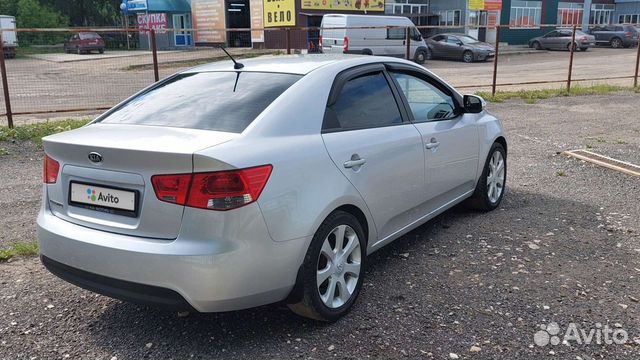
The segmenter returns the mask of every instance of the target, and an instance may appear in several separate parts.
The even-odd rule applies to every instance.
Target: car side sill
[[[374,252],[412,230],[416,228],[440,214],[459,203],[473,194],[474,188],[457,197],[445,204],[437,208],[423,216],[386,237],[375,242],[370,248],[368,254],[370,254]]]

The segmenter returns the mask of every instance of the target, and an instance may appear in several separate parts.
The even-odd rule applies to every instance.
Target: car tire
[[[78,47],[76,49],[76,54],[81,55],[82,53],[81,49]]]
[[[349,213],[339,210],[330,214],[324,221],[316,232],[307,251],[299,273],[293,296],[288,305],[293,312],[301,316],[317,320],[331,322],[336,321],[347,313],[355,302],[362,286],[366,261],[366,243],[362,227],[356,217]],[[340,233],[343,241],[339,242]]]
[[[465,50],[462,57],[463,62],[468,63],[472,63],[474,60],[474,56],[472,51],[468,50]]]
[[[579,50],[583,52],[585,52],[589,49],[586,47],[581,47]]]
[[[104,49],[99,49],[99,54],[104,54],[105,50],[104,52]]]
[[[507,157],[505,149],[501,144],[496,142],[492,146],[487,157],[480,179],[478,181],[475,191],[467,203],[470,208],[482,211],[490,211],[496,209],[500,204],[504,196],[505,190],[507,171]],[[500,163],[502,159],[502,170],[499,169]],[[502,184],[498,187],[498,183],[501,179]],[[499,191],[498,195],[491,191]],[[496,170],[499,173],[495,174]]]
[[[616,37],[617,38],[613,38],[610,42],[611,47],[614,48],[619,48],[623,46],[622,41],[621,39]]]
[[[574,43],[573,45],[573,49],[574,53],[578,49],[577,44]],[[571,43],[568,43],[566,47],[568,51],[571,51]]]
[[[428,51],[423,49],[418,49],[420,50],[417,50],[414,56],[414,62],[415,62],[420,65],[423,65],[427,59],[427,55]]]
[[[532,47],[536,50],[542,50],[542,47],[540,43],[541,42],[535,41],[532,43]]]

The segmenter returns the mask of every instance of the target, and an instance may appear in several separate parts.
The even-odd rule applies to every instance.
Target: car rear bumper
[[[295,284],[296,276],[310,238],[303,238],[276,243],[269,236],[258,206],[253,204],[242,208],[224,224],[219,224],[217,232],[184,220],[180,236],[174,240],[149,239],[111,233],[80,226],[56,217],[44,206],[38,217],[38,234],[42,262],[52,273],[69,282],[92,291],[122,300],[155,305],[163,308],[191,310],[202,312],[232,311],[276,302],[286,298]],[[198,216],[207,210],[186,209],[184,213],[195,212],[191,217],[199,222]],[[225,238],[219,238],[217,234],[224,234]],[[237,229],[233,224],[241,224]]]

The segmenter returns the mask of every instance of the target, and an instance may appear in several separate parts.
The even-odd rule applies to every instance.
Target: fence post
[[[638,87],[638,81],[640,66],[640,42],[637,46],[637,53],[635,70],[634,85],[634,87]]]
[[[571,90],[572,72],[574,55],[574,51],[576,47],[575,42],[576,33],[577,29],[577,25],[574,24],[573,27],[572,37],[572,41],[569,47],[570,53],[570,58],[568,74],[567,85],[567,92],[570,92]]]
[[[496,96],[497,78],[498,65],[499,55],[500,31],[500,25],[496,25],[496,37],[495,50],[493,75],[492,86],[492,96]]]
[[[10,100],[8,84],[6,68],[5,63],[5,58],[3,40],[3,35],[0,29],[0,70],[2,79],[4,98],[7,119],[9,129],[14,127],[11,107]]]
[[[150,34],[152,55],[153,61],[154,77],[156,82],[159,81],[159,73],[158,66],[157,53],[156,36],[155,31],[154,29],[150,29]]]
[[[408,60],[412,60],[410,59],[411,53],[411,48],[410,44],[411,40],[410,32],[411,28],[410,27],[406,27],[406,59]]]
[[[291,53],[291,41],[290,28],[286,28],[286,44],[287,54],[290,55]]]

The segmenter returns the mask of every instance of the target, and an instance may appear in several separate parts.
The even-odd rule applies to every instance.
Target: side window
[[[447,39],[447,43],[453,45],[458,45],[460,44],[460,40],[458,38],[450,36],[448,36]]]
[[[446,40],[445,36],[439,35],[436,36],[431,39],[436,42],[441,42],[445,40]]]
[[[406,32],[405,28],[388,28],[387,31],[387,39],[402,40],[406,39]]]
[[[426,122],[447,119],[456,116],[454,99],[430,83],[420,78],[404,73],[392,73],[407,101],[410,107],[415,122]]]
[[[549,33],[544,36],[546,38],[550,38],[557,37],[558,32],[556,31],[554,31]]]
[[[389,84],[382,72],[377,72],[350,79],[343,87],[335,103],[326,109],[323,130],[336,130],[341,129],[346,130],[387,126],[402,123],[402,118]]]

